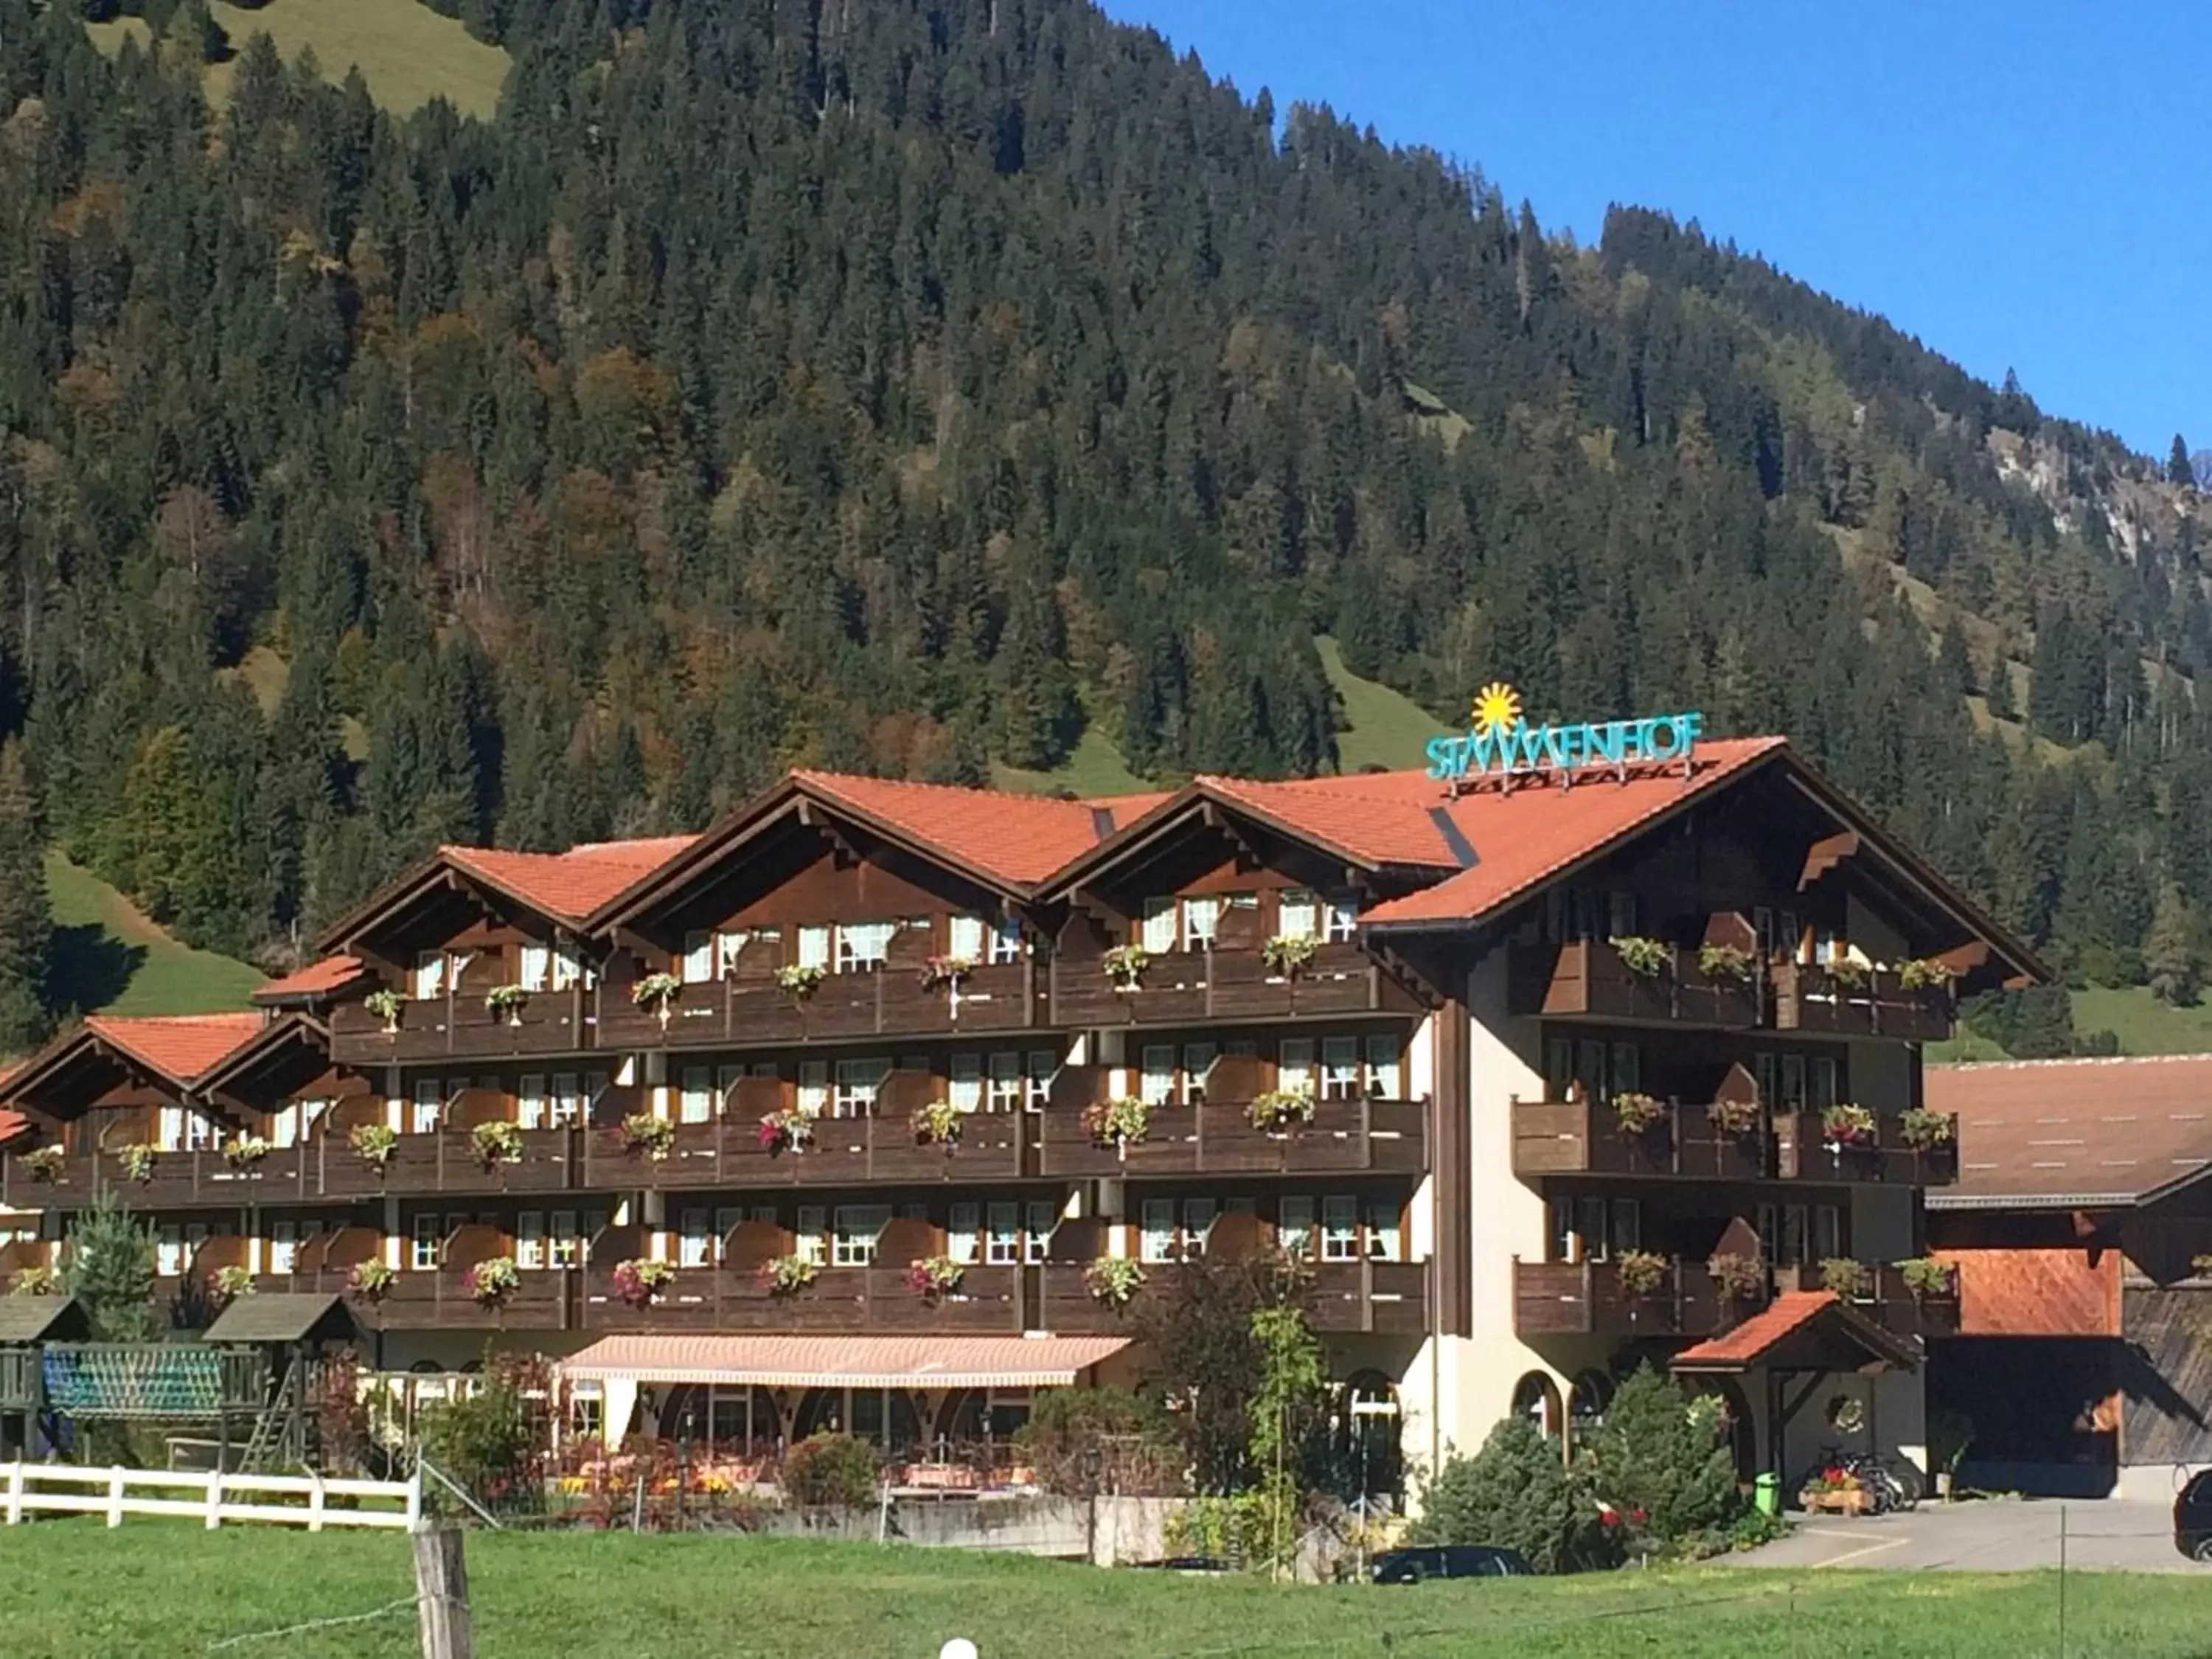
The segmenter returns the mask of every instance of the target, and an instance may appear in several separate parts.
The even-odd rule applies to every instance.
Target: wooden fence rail
[[[329,1528],[407,1529],[417,1525],[423,1514],[422,1476],[404,1482],[317,1477],[88,1468],[18,1462],[0,1467],[0,1514],[9,1526],[37,1514],[104,1514],[109,1527],[118,1527],[126,1515],[200,1519],[210,1530],[228,1523],[258,1522],[303,1526],[312,1532]],[[398,1510],[332,1506],[331,1499],[394,1501],[404,1506]],[[305,1498],[305,1504],[254,1502],[256,1498]],[[147,1496],[148,1490],[179,1496]]]

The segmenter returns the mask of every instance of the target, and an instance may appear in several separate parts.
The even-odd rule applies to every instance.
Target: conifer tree
[[[43,818],[20,741],[0,742],[0,1053],[21,1052],[41,1040],[51,1028],[46,963],[52,926],[45,878]]]

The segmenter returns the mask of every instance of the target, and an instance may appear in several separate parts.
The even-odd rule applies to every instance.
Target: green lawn
[[[60,1000],[81,1011],[131,1015],[204,1013],[248,1008],[250,994],[266,976],[247,963],[183,945],[139,912],[119,891],[54,850],[47,857],[48,890],[56,928],[54,955]]]
[[[1033,771],[1000,765],[993,767],[993,782],[997,788],[1019,793],[1044,793],[1066,788],[1085,798],[1137,793],[1152,787],[1130,771],[1116,750],[1096,726],[1086,726],[1067,762],[1051,771]]]
[[[2212,1000],[2202,1000],[2193,1006],[2171,1007],[2157,1000],[2146,987],[2094,988],[2075,991],[2072,999],[2073,1021],[2077,1032],[2112,1030],[2118,1037],[2123,1054],[2144,1054],[2212,1052]]]
[[[1129,1659],[1191,1659],[1225,1655],[1379,1656],[1396,1651],[1478,1659],[1664,1659],[1759,1655],[1780,1659],[2055,1653],[2059,1589],[2054,1575],[1778,1574],[1738,1570],[1614,1574],[1555,1581],[1450,1583],[1402,1589],[1311,1588],[1117,1571],[970,1553],[718,1536],[532,1535],[471,1534],[466,1547],[477,1653],[484,1659],[927,1659],[954,1635],[975,1640],[984,1659],[1083,1653]],[[12,1659],[167,1659],[229,1638],[386,1608],[412,1594],[404,1538],[233,1528],[215,1534],[149,1520],[112,1532],[89,1521],[44,1522],[0,1534],[0,1644]],[[2067,1655],[2155,1659],[2206,1652],[2208,1587],[2190,1578],[2075,1574],[2066,1583]],[[222,1650],[306,1659],[401,1659],[416,1652],[413,1616],[404,1610],[356,1624],[297,1632]]]

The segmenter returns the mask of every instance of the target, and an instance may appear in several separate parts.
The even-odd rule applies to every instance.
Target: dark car
[[[1234,1571],[1233,1564],[1226,1559],[1200,1555],[1186,1555],[1135,1564],[1139,1569],[1165,1571],[1185,1574],[1223,1574]]]
[[[2174,1540],[2179,1552],[2193,1560],[2212,1565],[2212,1469],[2201,1471],[2190,1480],[2176,1498],[2174,1510]]]
[[[1370,1581],[1377,1584],[1402,1584],[1431,1579],[1533,1576],[1534,1569],[1518,1552],[1504,1547],[1474,1546],[1396,1549],[1378,1557],[1370,1566]]]

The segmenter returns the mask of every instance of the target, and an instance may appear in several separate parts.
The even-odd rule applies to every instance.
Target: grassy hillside
[[[245,1008],[264,975],[246,963],[182,945],[137,909],[120,892],[56,851],[47,859],[47,884],[56,929],[53,961],[58,1001],[78,1011],[135,1015],[212,1012]]]
[[[2130,1055],[2212,1052],[2212,999],[2185,1007],[2172,1007],[2156,999],[2147,987],[2081,989],[2072,994],[2072,1011],[2075,1030],[2083,1033],[2108,1029],[2118,1037],[2122,1052]]]
[[[440,15],[416,0],[270,0],[262,6],[246,8],[214,1],[210,9],[237,47],[257,32],[267,32],[286,62],[311,48],[326,79],[339,82],[357,64],[379,104],[396,115],[406,115],[442,95],[464,114],[487,119],[494,113],[509,63],[506,52],[473,40],[457,21]],[[87,27],[103,51],[116,52],[127,37],[144,45],[149,37],[142,20],[128,17]],[[208,97],[218,106],[227,96],[233,64],[211,65],[207,75]]]

